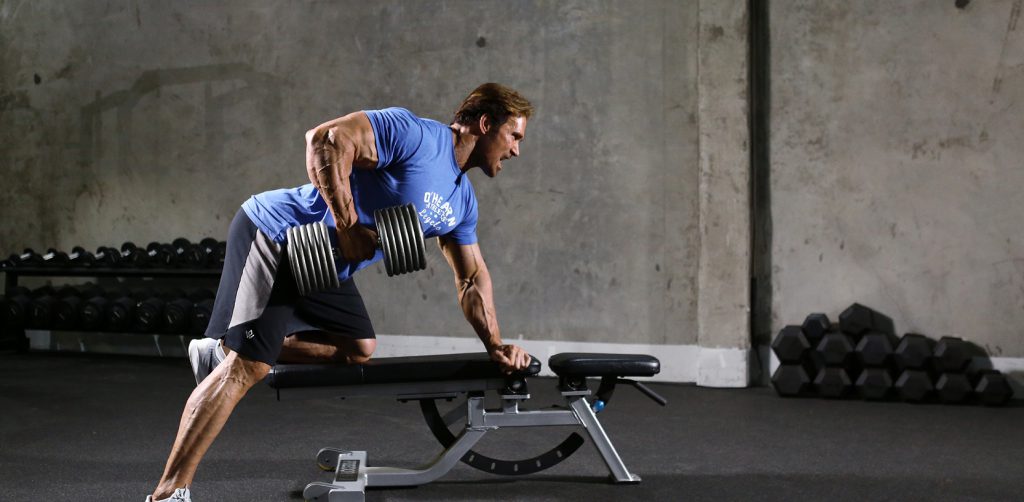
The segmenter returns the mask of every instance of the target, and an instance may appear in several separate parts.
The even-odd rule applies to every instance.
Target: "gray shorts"
[[[244,356],[272,365],[276,363],[285,337],[299,332],[320,331],[355,339],[375,338],[375,334],[363,301],[353,279],[346,280],[337,288],[299,296],[285,255],[286,245],[276,243],[257,228],[245,212],[240,209],[232,221],[228,233],[225,261],[206,336],[217,339],[223,338],[226,346]]]

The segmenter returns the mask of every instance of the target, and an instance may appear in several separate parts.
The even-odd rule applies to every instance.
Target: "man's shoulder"
[[[381,109],[364,111],[370,118],[373,121],[396,124],[404,123],[408,124],[417,123],[424,127],[437,128],[446,128],[448,127],[436,120],[421,117],[406,108],[400,107],[390,107]]]

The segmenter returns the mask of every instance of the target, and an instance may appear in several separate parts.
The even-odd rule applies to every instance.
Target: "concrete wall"
[[[698,344],[698,267],[701,257],[697,99],[698,3],[668,1],[348,2],[28,2],[0,2],[0,236],[0,252],[14,252],[26,246],[65,248],[223,235],[238,205],[253,192],[304,183],[303,134],[307,128],[353,110],[400,105],[428,117],[446,121],[462,96],[481,81],[499,81],[519,89],[539,107],[521,155],[495,181],[472,175],[481,202],[480,239],[494,278],[504,337],[685,346]],[[450,272],[437,251],[431,250],[429,271],[388,281],[378,266],[358,278],[379,332],[383,333],[473,336],[455,304]],[[709,51],[719,42],[743,52],[743,2],[734,1],[722,12],[710,13],[717,27],[706,32]],[[727,341],[704,337],[712,348],[746,344],[744,332],[720,325]],[[733,81],[716,99],[729,103],[743,83]],[[744,72],[742,55],[731,58],[725,75]],[[709,298],[708,303],[743,304],[746,300]],[[709,118],[724,119],[728,114],[709,109]]]
[[[774,326],[799,322],[808,311],[824,311],[834,316],[855,300],[888,312],[901,332],[917,331],[934,336],[957,334],[979,344],[996,357],[1024,358],[1024,227],[1020,216],[1024,213],[1024,31],[1021,0],[974,1],[959,9],[953,1],[910,0],[898,2],[834,1],[779,1],[771,3],[771,160]]]

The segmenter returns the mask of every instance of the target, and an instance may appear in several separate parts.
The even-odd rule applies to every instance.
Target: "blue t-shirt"
[[[359,223],[376,231],[373,216],[376,209],[411,203],[416,207],[425,238],[445,236],[458,244],[476,244],[477,200],[470,180],[462,174],[456,162],[451,129],[440,122],[420,118],[403,108],[390,108],[366,112],[374,132],[378,161],[376,169],[353,169],[349,180]],[[274,190],[252,196],[241,207],[260,230],[277,242],[284,242],[288,227],[321,221],[334,229],[335,222],[327,204],[312,183],[295,188]],[[357,263],[339,263],[339,278],[344,281],[357,271],[381,259],[382,253],[379,249],[373,259]],[[332,245],[336,236],[332,233]]]

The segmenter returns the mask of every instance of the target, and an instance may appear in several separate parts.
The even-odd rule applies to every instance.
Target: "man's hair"
[[[478,121],[482,115],[487,115],[499,125],[503,124],[511,117],[519,117],[530,118],[534,110],[532,104],[515,90],[496,83],[485,83],[473,90],[464,100],[455,114],[455,122],[464,125],[469,125]]]

